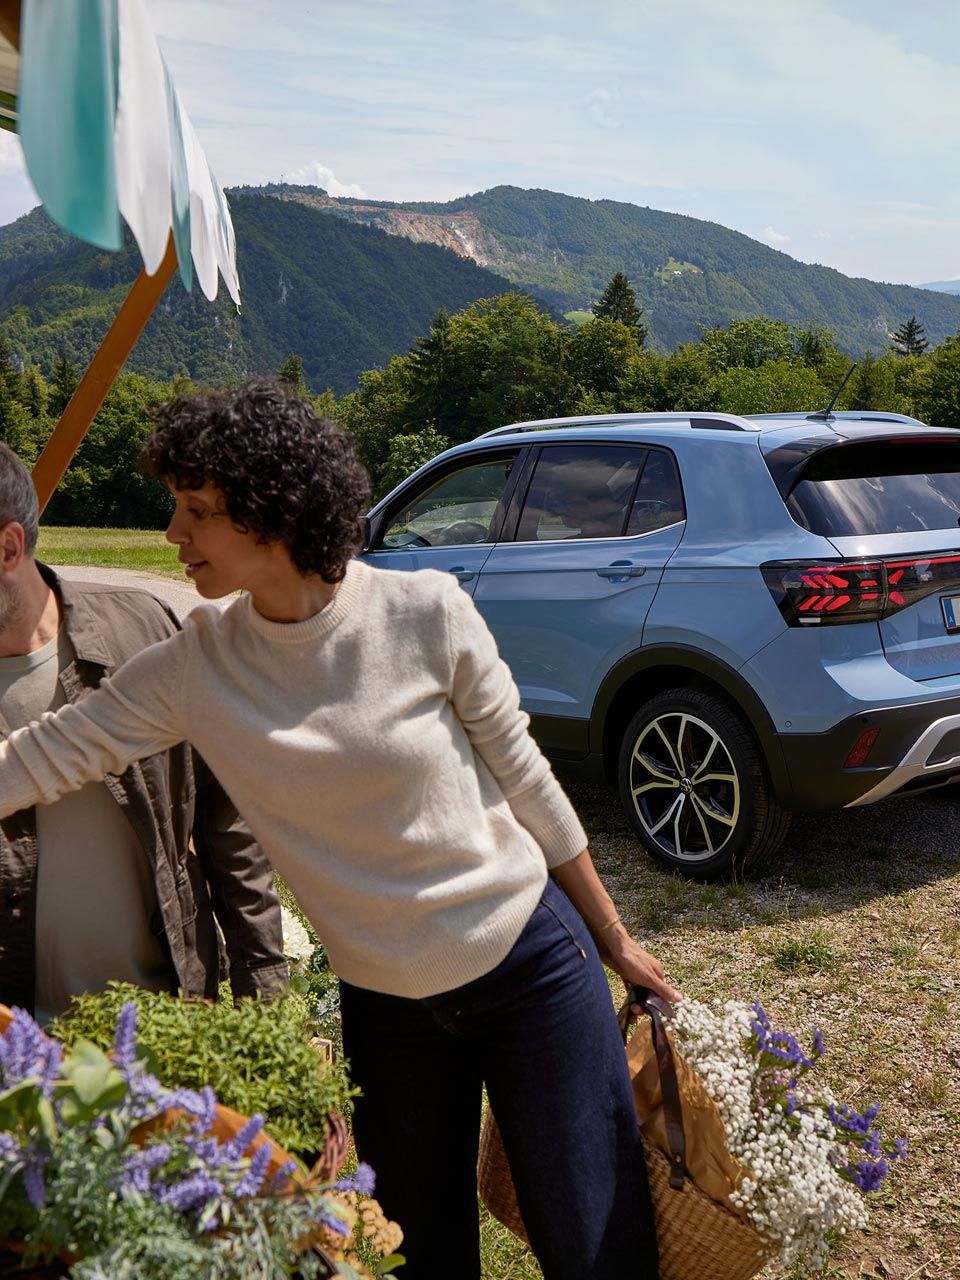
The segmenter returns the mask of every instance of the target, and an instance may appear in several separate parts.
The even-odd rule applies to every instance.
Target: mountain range
[[[920,288],[952,294],[960,294],[960,279],[931,282],[919,286]]]
[[[849,278],[827,267],[803,264],[740,233],[709,222],[623,203],[504,186],[446,203],[395,203],[330,197],[318,187],[269,185],[236,189],[227,193],[236,227],[243,306],[239,316],[223,293],[213,306],[173,281],[134,351],[129,367],[159,377],[182,373],[213,382],[275,370],[290,353],[301,354],[310,387],[349,391],[365,369],[382,366],[426,331],[439,306],[451,311],[513,287],[530,291],[558,314],[588,310],[616,270],[631,277],[653,344],[662,350],[699,336],[699,326],[725,325],[731,319],[763,314],[800,324],[825,324],[850,354],[887,348],[891,331],[915,314],[933,344],[960,330],[960,295]],[[140,267],[132,242],[118,254],[105,253],[68,237],[38,209],[0,229],[0,329],[18,355],[48,370],[64,351],[79,365],[89,360]]]

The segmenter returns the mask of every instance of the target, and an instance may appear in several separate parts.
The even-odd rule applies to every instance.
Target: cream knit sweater
[[[527,729],[515,685],[471,599],[447,573],[382,571],[353,560],[335,597],[319,614],[299,624],[270,623],[242,596],[226,610],[196,608],[181,633],[140,653],[85,699],[12,734],[0,751],[0,816],[45,801],[183,740],[193,744],[209,764],[322,938],[338,975],[362,987],[415,999],[449,990],[489,972],[509,952],[539,899],[549,869],[581,853],[587,842],[582,826]]]

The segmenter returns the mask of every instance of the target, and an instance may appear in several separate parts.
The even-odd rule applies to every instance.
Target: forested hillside
[[[455,311],[480,298],[511,288],[504,279],[435,245],[411,243],[373,228],[322,216],[299,204],[234,194],[230,200],[236,229],[243,307],[238,317],[224,290],[212,306],[195,290],[190,296],[175,279],[131,355],[129,369],[163,379],[182,374],[217,384],[276,369],[292,351],[301,354],[307,383],[317,391],[330,386],[338,395],[353,388],[361,371],[383,365],[426,330],[440,306]],[[140,267],[139,254],[131,243],[119,254],[104,253],[74,240],[37,210],[0,230],[0,330],[21,360],[48,373],[64,352],[80,367],[89,361]]]
[[[916,315],[934,343],[960,330],[960,299],[928,290],[850,278],[831,268],[804,264],[745,235],[708,221],[608,200],[593,201],[546,191],[503,186],[441,204],[404,204],[331,198],[317,188],[272,186],[260,190],[277,198],[300,201],[353,222],[369,222],[399,235],[444,244],[479,261],[563,311],[589,307],[616,270],[628,275],[646,315],[651,344],[665,351],[696,337],[699,325],[713,326],[761,314],[794,323],[829,325],[842,348],[855,355],[886,348],[889,334],[910,315]]]

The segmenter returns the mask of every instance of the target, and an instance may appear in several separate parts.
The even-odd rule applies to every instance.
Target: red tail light
[[[915,602],[925,596],[960,586],[960,553],[940,556],[872,562],[841,561],[812,564],[807,561],[772,562],[761,566],[764,579],[788,624],[794,626],[877,621]]]

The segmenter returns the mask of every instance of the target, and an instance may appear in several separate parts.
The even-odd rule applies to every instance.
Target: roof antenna
[[[807,420],[820,420],[827,421],[832,420],[833,416],[832,412],[844,388],[857,367],[857,363],[853,363],[841,383],[829,404],[826,408],[807,415]]]

